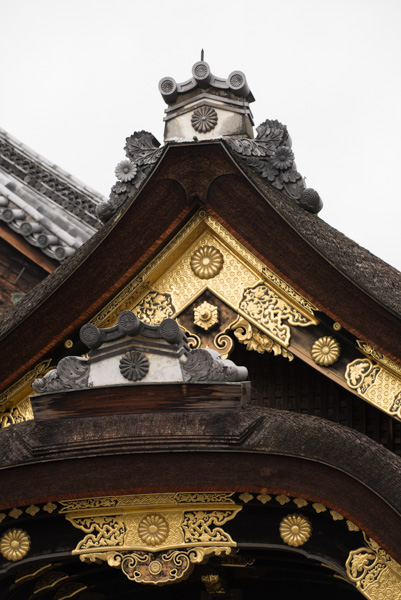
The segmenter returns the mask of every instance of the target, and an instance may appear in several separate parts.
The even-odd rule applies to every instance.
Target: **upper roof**
[[[168,145],[158,159],[151,175],[114,215],[111,220],[67,261],[3,316],[0,332],[1,338],[14,350],[0,365],[2,379],[6,387],[49,353],[54,354],[67,337],[77,336],[78,329],[96,315],[165,245],[199,207],[206,208],[238,240],[284,280],[326,314],[356,336],[394,360],[401,360],[401,324],[399,302],[401,295],[401,274],[304,209],[240,162],[223,141],[211,142]]]
[[[33,151],[0,128],[0,218],[9,228],[22,237],[31,245],[38,248],[45,254],[59,263],[63,261],[92,236],[101,224],[95,213],[96,206],[106,198],[87,186],[59,167]]]

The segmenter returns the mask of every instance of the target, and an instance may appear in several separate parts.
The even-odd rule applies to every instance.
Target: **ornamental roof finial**
[[[242,137],[253,138],[253,124],[252,115],[249,105],[254,99],[246,80],[245,74],[240,71],[233,71],[226,79],[217,77],[212,74],[208,63],[204,61],[204,51],[202,48],[200,61],[195,63],[192,68],[192,78],[182,83],[177,83],[172,77],[164,77],[159,83],[159,89],[168,107],[165,111],[165,141],[191,141],[195,138],[200,139],[212,139],[224,137]]]

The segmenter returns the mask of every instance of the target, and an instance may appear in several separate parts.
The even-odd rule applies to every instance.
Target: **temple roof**
[[[0,219],[13,231],[31,245],[39,249],[46,255],[58,262],[62,262],[93,235],[101,224],[95,213],[96,206],[103,201],[104,197],[59,167],[33,151],[0,128]]]
[[[400,320],[401,274],[395,269],[359,246],[315,215],[311,214],[244,165],[224,142],[211,142],[168,145],[159,156],[151,175],[102,228],[67,261],[4,315],[0,331],[1,339],[17,339],[20,328],[30,328],[27,319],[43,320],[44,334],[54,347],[91,318],[110,300],[110,293],[116,294],[129,279],[136,275],[180,228],[199,206],[205,207],[271,268],[316,306],[354,334],[394,360],[401,354],[401,324]],[[44,340],[37,338],[27,355],[21,350],[21,366],[29,358],[33,365],[44,353]],[[65,308],[62,314],[53,314],[59,297],[63,297]],[[10,374],[9,365],[4,364],[5,373]]]

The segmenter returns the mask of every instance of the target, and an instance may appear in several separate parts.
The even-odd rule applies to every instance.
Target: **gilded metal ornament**
[[[315,363],[319,365],[327,367],[335,363],[339,359],[341,352],[340,344],[333,338],[329,336],[324,336],[315,341],[312,347],[311,351],[311,355]]]
[[[184,333],[187,339],[187,343],[190,349],[195,349],[200,347],[201,345],[201,338],[197,335],[193,333],[190,331],[179,322],[179,319],[177,319],[177,322]]]
[[[4,428],[15,424],[24,422],[29,420],[33,420],[34,416],[33,415],[32,406],[28,397],[14,407],[1,413],[0,414],[0,428]]]
[[[310,324],[310,319],[301,313],[294,307],[290,305],[274,292],[264,283],[259,283],[255,286],[245,289],[239,306],[240,310],[262,327],[279,342],[288,347],[290,339],[290,327],[282,321],[286,321],[292,325],[298,325],[305,326]]]
[[[14,562],[18,561],[25,557],[28,553],[30,548],[30,539],[27,533],[21,529],[11,529],[4,533],[0,539],[0,552],[5,559]]]
[[[144,517],[139,524],[138,529],[138,534],[144,544],[151,546],[157,546],[163,543],[167,538],[169,531],[168,523],[164,517],[159,514],[151,514]]]
[[[268,502],[272,500],[272,496],[271,496],[268,494],[260,494],[257,496],[257,500],[259,500],[262,504],[266,504]]]
[[[250,324],[247,320],[240,316],[224,331],[232,330],[238,341],[246,346],[247,350],[251,351],[255,351],[261,354],[268,352],[273,352],[274,356],[281,355],[291,361],[292,361],[294,357],[292,353],[270,338],[261,332],[254,326]]]
[[[370,600],[401,600],[401,565],[386,553],[374,540],[370,538],[364,533],[363,535],[366,545],[350,552],[345,565],[348,578],[364,596]]]
[[[16,507],[15,507],[8,513],[9,517],[11,517],[15,519],[18,519],[23,513],[23,511]]]
[[[280,535],[284,542],[290,546],[294,547],[298,547],[303,545],[310,539],[312,532],[311,524],[307,518],[298,514],[292,514],[283,518],[280,524]]]
[[[201,279],[209,279],[214,277],[219,274],[223,266],[224,262],[223,254],[214,246],[205,245],[199,248],[192,254],[190,262],[191,268],[194,274]]]
[[[388,369],[394,372],[396,375],[401,376],[401,366],[396,363],[381,353],[376,350],[368,344],[360,340],[357,340],[358,347],[366,354],[370,356],[375,360],[380,363]]]
[[[135,313],[139,319],[146,323],[154,325],[160,324],[164,319],[173,317],[175,309],[172,303],[170,294],[152,291],[151,290],[135,308]]]
[[[287,503],[290,502],[290,498],[288,496],[284,495],[277,495],[276,497],[275,495],[275,500],[282,506],[283,506]]]
[[[106,561],[110,566],[119,567],[129,579],[143,583],[164,584],[185,578],[197,562],[201,562],[210,555],[230,554],[237,544],[224,529],[223,525],[234,517],[243,507],[234,503],[231,492],[168,493],[83,499],[61,502],[61,511],[74,527],[82,530],[85,535],[72,552],[85,562]]]
[[[198,326],[207,331],[208,330],[219,322],[218,308],[205,301],[205,302],[194,308],[194,324]]]
[[[401,380],[395,375],[367,358],[363,359],[356,359],[347,365],[345,373],[345,379],[348,386],[364,399],[388,414],[401,420]]]
[[[167,317],[176,316],[198,297],[206,286],[232,308],[237,311],[244,289],[263,281],[286,302],[298,308],[301,313],[307,316],[307,324],[298,323],[298,327],[318,324],[313,312],[317,309],[250,252],[210,215],[201,210],[190,221],[144,270],[121,291],[93,320],[94,325],[105,327],[116,323],[118,315],[121,311],[131,309],[146,323],[157,324]],[[204,246],[212,246],[220,251],[224,259],[224,277],[213,277],[207,280],[196,277],[191,267],[191,259],[193,252]],[[167,296],[166,301],[169,307],[170,314],[163,312],[162,316],[155,315],[160,309],[160,299],[163,295]],[[149,296],[149,288],[154,289]]]

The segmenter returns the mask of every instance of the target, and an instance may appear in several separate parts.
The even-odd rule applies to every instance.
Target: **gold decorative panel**
[[[401,366],[396,363],[381,353],[377,351],[369,345],[361,340],[357,340],[358,347],[366,354],[372,357],[376,361],[386,367],[388,370],[392,371],[396,374],[401,377]]]
[[[52,360],[48,359],[38,364],[30,371],[0,395],[0,428],[4,428],[14,424],[34,419],[31,403],[28,396],[32,393],[31,383],[38,377],[46,373],[49,368]]]
[[[283,281],[245,248],[214,219],[204,211],[199,211],[193,218],[147,268],[121,292],[92,322],[101,327],[114,325],[120,311],[128,309],[132,310],[143,320],[152,324],[158,324],[166,317],[177,317],[206,290],[210,291],[227,305],[271,337],[273,341],[285,347],[289,346],[291,334],[290,325],[304,327],[318,323],[314,315],[315,307]]]
[[[355,360],[346,366],[345,378],[349,387],[357,392],[361,397],[393,417],[401,418],[401,380],[391,373],[368,358]]]
[[[243,508],[231,499],[232,493],[179,493],[174,494],[153,494],[73,500],[61,502],[62,507],[60,511],[74,527],[82,530],[85,535],[72,552],[85,562],[105,561],[111,566],[120,567],[128,578],[143,583],[164,584],[179,580],[190,574],[195,564],[204,561],[210,555],[230,554],[237,544],[222,527]]]
[[[351,551],[346,562],[346,570],[349,580],[355,584],[357,588],[364,596],[370,600],[401,600],[401,566],[380,547],[375,541],[363,534],[367,546]]]

